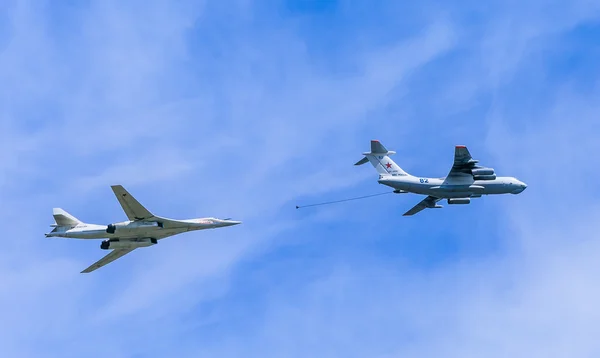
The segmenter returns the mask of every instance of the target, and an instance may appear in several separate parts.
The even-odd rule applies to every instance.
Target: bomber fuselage
[[[45,236],[50,237],[58,237],[84,239],[99,239],[103,238],[114,239],[154,238],[159,239],[185,232],[223,227],[239,224],[240,222],[236,221],[211,218],[206,218],[183,220],[176,220],[157,218],[157,221],[126,221],[107,225],[103,225],[80,223],[72,227],[59,226]]]

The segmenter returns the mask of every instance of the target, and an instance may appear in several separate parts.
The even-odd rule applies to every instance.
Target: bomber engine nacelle
[[[130,222],[111,224],[107,225],[106,232],[110,234],[121,233],[128,233],[132,232],[141,228],[149,228],[147,229],[156,228],[161,228],[163,227],[162,223],[156,222],[134,221]]]
[[[102,241],[100,248],[105,250],[112,249],[131,249],[150,246],[156,244],[157,244],[157,239],[153,238],[142,238],[144,239],[126,240],[122,240],[116,239],[106,240]]]
[[[449,205],[454,204],[469,204],[470,202],[470,198],[448,198],[447,201]]]

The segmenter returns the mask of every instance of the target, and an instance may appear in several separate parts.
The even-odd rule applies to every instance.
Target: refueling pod
[[[449,205],[454,204],[469,204],[470,202],[470,198],[448,198],[447,201]]]

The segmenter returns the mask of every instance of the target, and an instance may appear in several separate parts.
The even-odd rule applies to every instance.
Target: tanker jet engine
[[[413,193],[427,195],[427,197],[403,215],[405,216],[413,215],[427,208],[442,208],[436,203],[443,199],[447,199],[448,204],[469,204],[472,198],[478,198],[483,195],[498,194],[519,194],[527,188],[526,184],[512,177],[497,177],[493,169],[477,165],[478,161],[473,159],[466,146],[459,145],[455,146],[454,163],[447,177],[439,178],[428,178],[412,176],[401,169],[389,156],[395,154],[395,151],[388,151],[378,140],[371,140],[371,151],[363,153],[365,157],[354,165],[360,165],[370,162],[375,168],[379,174],[379,183],[393,188],[395,193]]]
[[[82,239],[93,239],[108,238],[101,243],[100,248],[104,250],[114,250],[80,273],[88,273],[112,262],[138,248],[156,245],[160,239],[190,231],[219,228],[240,224],[241,222],[228,219],[206,218],[175,220],[154,215],[145,208],[120,185],[113,185],[112,189],[129,220],[122,222],[105,225],[90,224],[84,223],[60,208],[53,208],[53,214],[56,224],[50,226],[55,228],[45,237],[56,237]]]

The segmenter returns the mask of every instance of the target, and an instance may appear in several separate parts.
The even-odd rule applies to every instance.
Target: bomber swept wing
[[[133,221],[146,220],[150,219],[155,216],[150,212],[135,199],[123,186],[119,185],[110,186],[122,207],[129,220]]]
[[[126,249],[115,249],[111,252],[98,261],[93,264],[80,273],[89,273],[112,262],[136,249],[134,248],[128,248]]]

